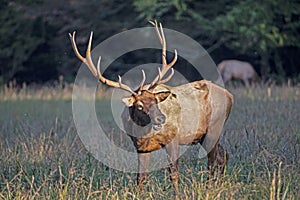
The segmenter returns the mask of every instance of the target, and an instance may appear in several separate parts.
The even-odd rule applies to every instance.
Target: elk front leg
[[[166,146],[166,153],[167,151],[169,165],[170,177],[173,183],[175,190],[177,196],[178,194],[178,175],[179,177],[178,171],[178,167],[179,149],[179,145],[178,140],[176,137],[172,142],[167,145]]]
[[[142,192],[144,183],[146,181],[148,169],[150,161],[150,152],[148,153],[138,153],[138,164],[139,172],[137,178],[137,182],[140,192]]]
[[[249,79],[248,78],[244,78],[243,80],[245,87],[249,88],[250,84]]]

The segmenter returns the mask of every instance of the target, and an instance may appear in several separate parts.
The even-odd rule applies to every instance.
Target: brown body
[[[135,130],[135,125],[127,109],[122,114],[123,123],[126,131],[132,138],[139,155],[140,164],[139,168],[138,183],[141,188],[146,178],[146,174],[150,160],[150,153],[161,148],[166,148],[169,157],[171,178],[177,191],[178,173],[178,169],[179,145],[196,144],[203,141],[204,137],[209,142],[202,144],[208,152],[208,167],[213,175],[216,169],[222,173],[229,157],[226,152],[219,143],[220,132],[231,110],[233,103],[233,96],[225,89],[205,80],[201,80],[176,87],[170,87],[162,84],[155,88],[154,93],[160,92],[169,91],[170,95],[163,101],[158,104],[159,108],[166,117],[166,120],[161,130],[157,131],[151,129],[141,137],[132,137],[132,135],[137,135],[136,131],[142,131],[138,126]]]
[[[246,86],[249,86],[250,81],[254,81],[258,79],[258,76],[252,65],[250,63],[237,60],[225,60],[218,64],[218,69],[222,76],[224,83],[225,83],[232,79],[238,79],[243,81]]]
[[[171,93],[168,98],[158,104],[161,111],[166,117],[166,121],[162,129],[158,131],[152,130],[142,136],[143,137],[136,138],[136,147],[139,152],[151,152],[160,149],[164,147],[176,138],[179,144],[186,144],[197,143],[207,132],[209,128],[214,124],[210,123],[215,120],[212,115],[212,111],[218,110],[218,115],[223,117],[224,123],[233,105],[233,96],[226,90],[206,80],[201,80],[176,87],[172,87],[164,85],[155,88],[154,92],[168,91]],[[140,131],[139,127],[135,130],[132,119],[127,110],[125,110],[122,115],[123,123],[127,133],[131,135],[139,135],[134,131]],[[211,98],[216,95],[220,96],[219,101],[213,98]]]
[[[176,62],[177,58],[177,54],[176,49],[174,59],[169,63],[167,63],[166,56],[166,42],[164,37],[162,25],[158,26],[157,22],[151,22],[154,26],[162,47],[162,67],[158,69],[158,74],[150,84],[144,84],[146,79],[144,71],[142,71],[143,79],[138,89],[134,90],[127,85],[123,84],[120,75],[118,82],[109,80],[102,76],[100,69],[100,57],[96,68],[92,61],[90,53],[91,49],[92,33],[91,35],[86,53],[86,57],[81,56],[77,48],[75,41],[75,31],[70,37],[75,53],[80,60],[85,63],[93,74],[104,84],[130,92],[131,96],[122,99],[126,106],[122,114],[122,119],[126,133],[131,137],[138,153],[139,172],[137,181],[140,189],[142,189],[143,183],[146,179],[146,175],[150,161],[150,153],[159,149],[165,148],[168,156],[170,175],[177,194],[178,192],[178,169],[179,145],[184,144],[192,144],[201,143],[203,147],[208,153],[208,167],[212,175],[217,170],[218,174],[222,174],[227,163],[228,159],[228,155],[219,143],[219,139],[225,122],[229,115],[233,104],[233,96],[225,89],[205,80],[197,81],[175,87],[164,85],[174,74],[172,67]],[[171,72],[165,79],[164,77],[171,68]]]

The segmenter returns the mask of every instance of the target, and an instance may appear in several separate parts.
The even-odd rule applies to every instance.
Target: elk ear
[[[155,94],[155,98],[156,98],[158,103],[163,101],[172,93],[168,91],[164,92],[160,92]]]
[[[123,103],[128,107],[131,107],[133,104],[135,100],[136,99],[132,96],[130,97],[126,97],[122,99]]]

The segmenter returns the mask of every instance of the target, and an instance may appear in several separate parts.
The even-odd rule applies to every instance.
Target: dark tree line
[[[240,1],[236,0],[199,1],[185,0],[132,0],[128,1],[114,0],[92,0],[88,1],[72,0],[61,1],[57,0],[2,0],[0,7],[0,85],[14,79],[20,82],[45,82],[58,79],[58,76],[63,75],[67,81],[72,81],[78,68],[79,64],[72,51],[67,34],[75,30],[78,32],[78,40],[79,48],[84,50],[87,42],[90,30],[95,32],[94,45],[113,35],[131,28],[148,26],[147,20],[154,19],[163,22],[164,26],[184,33],[192,37],[205,47],[216,62],[230,58],[238,58],[250,61],[264,78],[274,76],[299,78],[299,67],[298,56],[300,52],[300,3],[292,0],[266,0],[259,3],[249,0]],[[120,59],[120,62],[137,62],[142,55],[138,54],[134,57]]]

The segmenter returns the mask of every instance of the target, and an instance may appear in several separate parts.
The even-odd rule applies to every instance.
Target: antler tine
[[[73,34],[69,33],[69,35],[72,45],[74,51],[76,55],[81,61],[85,63],[93,74],[95,76],[97,76],[97,72],[93,63],[91,59],[90,51],[91,47],[91,44],[93,33],[92,31],[89,40],[88,48],[86,53],[86,57],[88,58],[85,58],[80,54],[76,44],[75,39],[76,32],[74,30]]]
[[[95,76],[95,66],[92,60],[91,55],[91,46],[93,34],[93,32],[91,32],[89,39],[88,48],[87,46],[86,54],[86,58],[88,65],[89,68],[93,73]]]
[[[137,94],[128,86],[122,83],[120,75],[118,75],[119,81],[117,82],[112,81],[105,78],[104,78],[102,74],[101,75],[100,66],[101,57],[100,55],[97,63],[97,75],[100,81],[105,84],[109,86],[115,87],[116,88],[120,88],[125,90],[135,95]]]
[[[162,77],[162,73],[160,68],[158,68],[158,73],[159,81]]]
[[[122,76],[118,75],[119,81],[118,80],[119,86],[119,88],[121,88],[132,93],[133,95],[137,95],[137,93],[133,91],[130,87],[122,83],[121,77]]]
[[[141,69],[143,78],[140,84],[140,86],[139,86],[137,91],[138,91],[142,90],[146,79],[146,76],[144,70],[142,70]]]
[[[167,64],[166,59],[166,43],[164,34],[163,30],[162,25],[163,24],[159,23],[159,27],[158,28],[158,24],[156,20],[153,22],[154,21],[149,21],[155,28],[156,32],[162,46],[162,61],[163,65],[166,65]]]
[[[163,39],[159,31],[157,22],[156,19],[153,23],[153,21],[149,21],[149,23],[151,23],[155,28],[157,35],[159,38],[161,44],[163,44]]]
[[[156,32],[162,46],[162,66],[161,71],[159,68],[159,73],[152,82],[152,83],[145,86],[144,89],[148,90],[152,87],[159,84],[162,84],[170,80],[174,73],[173,68],[171,73],[166,79],[162,80],[165,75],[168,71],[170,69],[171,69],[176,62],[177,60],[177,53],[176,48],[174,52],[174,57],[172,61],[168,64],[166,58],[166,42],[164,33],[163,28],[161,23],[159,23],[159,28],[156,19],[153,23],[153,21],[149,21],[155,28]]]
[[[161,43],[163,47],[162,52],[162,61],[163,65],[162,68],[167,65],[166,56],[166,42],[163,29],[162,26],[161,22],[160,24],[160,28],[161,36],[162,40]],[[156,29],[158,29],[157,26]]]
[[[170,68],[176,63],[177,59],[177,51],[175,48],[174,53],[174,57],[171,63],[167,64],[166,57],[166,42],[164,33],[163,28],[161,22],[160,24],[160,31],[161,33],[160,37],[162,38],[162,42],[161,43],[163,47],[162,52],[162,65],[163,63],[162,68],[162,74],[161,78],[163,78],[163,77]],[[158,30],[158,27],[155,28]]]
[[[173,77],[174,73],[174,69],[172,68],[171,67],[171,72],[169,76],[166,78],[160,81],[159,84],[163,84],[167,82]]]
[[[101,57],[100,55],[97,64],[97,69],[95,66],[92,60],[91,55],[91,46],[93,34],[93,32],[91,32],[88,45],[86,52],[86,58],[85,58],[79,53],[75,40],[75,36],[76,32],[74,30],[73,34],[68,33],[72,44],[72,46],[76,56],[83,62],[86,64],[95,77],[97,77],[99,80],[100,81],[105,84],[112,87],[119,88],[123,89],[135,95],[137,94],[128,86],[122,83],[119,75],[119,82],[116,82],[109,80],[102,76],[100,69],[100,65]]]

